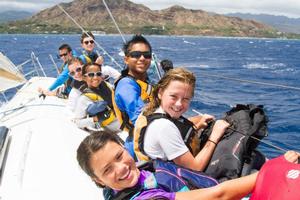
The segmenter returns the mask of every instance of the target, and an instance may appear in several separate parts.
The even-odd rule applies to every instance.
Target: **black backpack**
[[[221,182],[227,180],[239,177],[250,173],[250,169],[242,169],[246,166],[252,168],[255,164],[255,168],[259,169],[265,161],[264,156],[255,150],[259,143],[258,141],[268,135],[267,130],[268,117],[266,115],[262,105],[255,105],[251,104],[245,105],[239,104],[226,113],[223,119],[232,124],[227,129],[224,135],[217,145],[212,157],[207,167],[204,172],[209,175],[215,178]],[[211,133],[214,122],[211,122],[207,128],[201,133],[201,148],[204,146]],[[252,136],[259,140],[253,139]]]

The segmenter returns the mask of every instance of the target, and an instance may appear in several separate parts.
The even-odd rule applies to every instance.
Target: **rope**
[[[256,81],[248,80],[241,79],[235,78],[219,75],[218,75],[203,73],[201,71],[200,75],[208,76],[209,77],[220,78],[230,80],[241,82],[251,83],[256,84],[262,85],[271,86],[279,87],[287,89],[299,90],[300,92],[300,88],[298,87],[289,86],[278,84],[268,83]]]
[[[122,70],[123,70],[123,68],[120,64],[116,62],[114,58],[101,46],[98,42],[94,40],[94,41],[98,48],[102,50],[104,53],[105,54],[109,57],[111,61],[115,64]],[[57,6],[73,21],[82,31],[83,32],[86,34],[90,37],[91,37],[84,29],[81,25],[77,23],[75,19],[71,16],[58,4]]]
[[[106,9],[108,12],[110,16],[113,21],[113,22],[115,25],[122,38],[123,42],[126,43],[126,41],[120,29],[119,28],[119,27],[114,18],[110,10],[105,1],[106,0],[102,0],[104,5],[105,5]]]
[[[22,109],[22,108],[31,107],[47,106],[60,107],[65,107],[65,105],[61,104],[62,105],[54,104],[34,104],[30,105],[22,105],[18,107],[7,110],[0,112],[0,114],[7,114],[7,113]]]

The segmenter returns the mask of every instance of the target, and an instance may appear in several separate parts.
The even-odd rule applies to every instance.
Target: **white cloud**
[[[69,2],[73,0],[42,0],[44,1],[38,0],[16,0],[12,1],[4,0],[0,0],[0,11],[13,10],[32,11],[38,11],[52,6],[59,3],[64,2]]]
[[[201,9],[207,11],[219,13],[228,13],[233,12],[252,13],[257,14],[262,13],[278,15],[285,15],[291,17],[300,17],[300,0],[183,0],[130,0],[133,2],[143,4],[152,9],[163,9],[169,7],[173,5],[180,5],[186,8],[193,9]],[[12,9],[15,10],[23,10],[38,11],[42,9],[47,8],[59,3],[64,2],[69,2],[73,0],[15,0],[11,1],[5,0],[0,0],[0,11]]]
[[[186,1],[178,0],[132,0],[133,2],[138,3],[142,3],[151,8],[152,9],[161,9],[166,8],[173,5],[180,5],[186,8],[193,9],[201,9],[207,11],[219,13],[228,13],[232,12],[253,13],[257,14],[262,13],[278,15],[284,15],[292,17],[300,17],[300,0],[184,0]]]

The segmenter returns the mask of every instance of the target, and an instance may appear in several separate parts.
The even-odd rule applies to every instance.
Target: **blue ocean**
[[[194,98],[190,107],[202,113],[212,114],[219,118],[234,105],[251,103],[263,105],[269,118],[269,135],[263,140],[281,148],[300,151],[300,84],[298,80],[300,76],[300,40],[273,39],[233,38],[176,36],[147,36],[152,45],[154,51],[159,59],[171,59],[176,67],[181,66],[193,71],[197,78],[197,85]],[[0,35],[0,51],[7,56],[17,65],[29,59],[33,51],[45,69],[47,76],[57,76],[56,70],[48,55],[53,55],[56,64],[61,65],[60,61],[56,56],[58,47],[63,43],[69,43],[76,51],[80,52],[80,35]],[[122,38],[118,35],[98,35],[95,40],[100,44],[99,52],[103,54],[102,48],[124,67],[122,56],[120,56],[122,45]],[[261,142],[260,150],[271,158],[283,153]],[[105,63],[114,67],[119,68],[111,62],[110,58],[104,53]],[[24,74],[32,69],[23,68]],[[295,88],[281,87],[275,85],[289,86]],[[191,110],[188,115],[196,114]],[[125,37],[130,39],[130,34]],[[154,75],[153,80],[158,79]],[[261,82],[267,84],[257,84]],[[246,82],[251,81],[256,83]]]

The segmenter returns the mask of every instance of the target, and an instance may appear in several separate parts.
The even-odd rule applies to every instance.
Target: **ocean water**
[[[300,84],[298,80],[300,76],[300,40],[294,40],[238,38],[198,37],[182,36],[147,36],[152,45],[154,51],[159,59],[171,59],[176,67],[180,66],[185,67],[195,73],[197,80],[197,84],[194,98],[190,107],[202,113],[212,114],[219,118],[234,105],[240,103],[263,104],[269,118],[269,135],[264,140],[282,148],[300,151],[300,90],[229,80],[221,77],[230,77],[238,79],[290,86],[300,88]],[[80,35],[0,35],[0,51],[6,55],[16,64],[20,64],[30,58],[30,53],[34,52],[45,69],[47,76],[57,76],[56,70],[49,58],[49,53],[53,56],[58,65],[62,64],[57,57],[57,49],[63,42],[71,45],[73,49],[80,51]],[[117,35],[96,36],[96,40],[101,46],[98,52],[103,53],[101,47],[124,67],[123,58],[119,55],[122,47],[122,38]],[[271,158],[283,153],[262,143],[259,147],[261,151]],[[108,56],[104,55],[105,63],[115,67]],[[24,73],[28,73],[31,69],[26,65],[23,69]],[[11,96],[14,91],[9,91],[7,95]],[[187,115],[193,115],[193,111],[189,111]],[[216,75],[220,77],[213,77],[209,75]],[[125,38],[131,38],[128,34]]]

